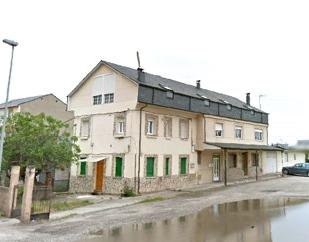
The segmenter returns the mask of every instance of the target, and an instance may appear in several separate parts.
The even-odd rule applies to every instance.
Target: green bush
[[[124,197],[132,197],[136,195],[134,192],[133,188],[130,187],[126,184],[125,184],[123,189],[122,192],[121,196]]]

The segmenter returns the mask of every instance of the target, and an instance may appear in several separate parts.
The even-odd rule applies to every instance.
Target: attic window
[[[231,110],[232,108],[233,107],[229,104],[226,105],[227,110]]]
[[[205,99],[204,101],[204,105],[208,107],[210,106],[210,102],[209,99]]]
[[[174,98],[174,94],[173,91],[167,91],[166,94],[167,98],[172,99]]]
[[[219,99],[220,101],[226,104],[228,104],[230,103],[222,99]]]
[[[255,111],[253,110],[250,111],[251,115],[255,115]]]
[[[173,90],[169,87],[162,84],[160,84],[158,85],[166,90],[172,91]]]

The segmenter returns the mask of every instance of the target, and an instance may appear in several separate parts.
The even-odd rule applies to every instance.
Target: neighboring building
[[[297,163],[309,162],[309,140],[298,140],[296,144],[292,146],[286,145],[285,148],[283,163],[283,166],[291,166],[296,164]]]
[[[28,113],[35,115],[42,113],[52,116],[57,119],[68,123],[72,123],[74,117],[72,112],[67,112],[67,105],[62,101],[58,98],[52,94],[46,94],[48,95],[43,95],[12,100],[8,102],[9,114],[17,113],[15,112]],[[69,169],[64,170],[56,170],[53,175],[54,179],[54,183],[55,189],[60,188],[57,190],[66,190],[69,178]],[[0,120],[4,116],[5,112],[5,103],[0,104]],[[39,180],[44,180],[46,176],[42,175]]]
[[[268,145],[268,114],[250,105],[250,94],[247,94],[247,103],[227,95],[218,93],[201,88],[198,80],[196,87],[159,76],[143,72],[142,68],[134,69],[107,62],[102,60],[77,86],[68,96],[68,110],[74,112],[74,128],[82,153],[79,163],[71,167],[70,191],[74,192],[90,192],[119,193],[126,185],[142,192],[147,192],[188,186],[199,183],[222,181],[227,177],[227,181],[231,181],[251,177],[255,177],[256,171],[260,174],[278,172],[278,161],[282,162],[281,153],[282,149]]]

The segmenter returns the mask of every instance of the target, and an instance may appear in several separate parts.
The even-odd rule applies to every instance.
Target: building
[[[24,98],[12,100],[8,102],[9,115],[17,112],[26,113],[30,113],[34,115],[37,115],[41,113],[52,116],[57,119],[68,123],[72,122],[73,118],[73,113],[67,111],[67,105],[62,101],[58,98],[52,94],[48,94],[46,95],[42,95]],[[56,170],[52,176],[54,177],[54,189],[60,191],[68,189],[69,173],[69,169],[64,170]],[[4,116],[5,112],[5,102],[0,105],[0,120]],[[41,182],[45,180],[45,176],[43,173],[40,178]]]
[[[246,102],[224,94],[218,93],[201,88],[200,81],[194,86],[144,72],[142,68],[133,69],[104,61],[100,61],[72,91],[68,96],[68,110],[74,112],[74,129],[82,152],[79,163],[73,165],[71,169],[70,190],[74,192],[89,192],[120,193],[126,185],[140,192],[148,192],[187,186],[199,183],[223,181],[232,181],[256,176],[256,172],[263,174],[277,172],[282,149],[268,145],[268,114],[250,105],[250,94],[247,93]]]
[[[290,146],[287,144],[284,145],[285,150],[284,153],[283,166],[291,166],[297,164],[295,163],[300,163],[309,162],[309,140],[298,140],[296,144],[291,146]]]

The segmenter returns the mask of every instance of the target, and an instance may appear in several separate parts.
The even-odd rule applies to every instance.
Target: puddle
[[[91,234],[98,237],[82,241],[95,242],[162,242],[166,241],[173,242],[271,242],[289,242],[293,241],[302,242],[307,242],[309,237],[308,223],[309,211],[309,204],[308,200],[297,199],[293,198],[283,198],[279,199],[248,200],[217,205],[204,209],[198,213],[173,219],[141,224],[133,224],[111,229],[101,230]]]

